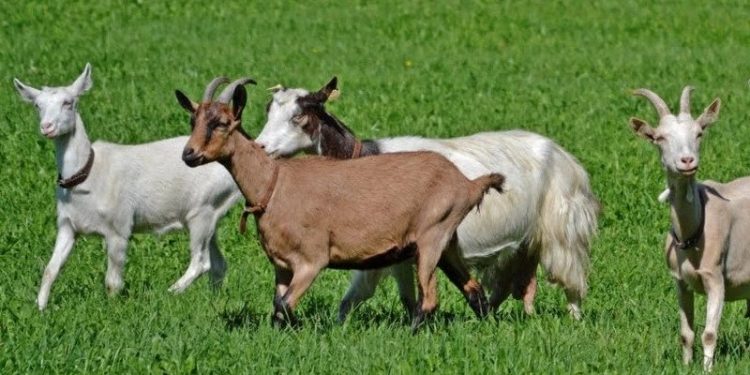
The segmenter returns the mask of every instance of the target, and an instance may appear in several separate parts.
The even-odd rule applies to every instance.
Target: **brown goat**
[[[501,192],[504,177],[499,174],[486,175],[470,181],[448,160],[434,152],[395,153],[349,160],[337,160],[320,157],[310,157],[287,160],[274,160],[241,129],[240,120],[246,101],[245,83],[253,81],[247,78],[232,82],[215,101],[210,100],[214,89],[225,78],[217,78],[208,87],[202,103],[194,103],[181,92],[176,90],[177,101],[191,114],[192,133],[183,153],[183,160],[191,167],[217,160],[229,170],[248,202],[248,212],[254,212],[262,246],[275,268],[276,277],[273,322],[279,324],[298,323],[292,312],[304,292],[323,268],[356,269],[379,268],[416,256],[420,301],[412,326],[416,329],[426,316],[437,308],[436,267],[440,267],[465,296],[475,313],[481,318],[489,310],[482,286],[472,279],[451,241],[460,222],[479,202],[491,187]]]

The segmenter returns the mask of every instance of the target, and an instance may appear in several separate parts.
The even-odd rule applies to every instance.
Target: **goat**
[[[376,268],[416,257],[420,301],[412,325],[413,330],[437,307],[436,267],[440,268],[461,291],[478,317],[487,313],[487,302],[481,285],[473,280],[451,242],[457,227],[465,215],[478,204],[489,189],[501,191],[504,178],[501,174],[487,174],[470,182],[444,157],[432,152],[402,153],[342,161],[321,157],[286,160],[273,160],[241,128],[241,115],[246,103],[245,84],[253,80],[243,77],[227,86],[215,102],[194,103],[182,91],[175,91],[179,104],[191,114],[192,133],[181,157],[190,167],[217,161],[229,170],[249,204],[247,211],[254,213],[262,247],[275,267],[276,289],[272,322],[278,325],[299,324],[293,311],[302,295],[323,268],[357,269]]]
[[[699,165],[699,150],[702,137],[709,126],[717,120],[721,103],[717,97],[696,120],[690,113],[690,98],[693,87],[687,86],[682,91],[680,101],[680,113],[674,116],[662,98],[648,89],[637,89],[634,94],[647,98],[659,114],[659,126],[653,129],[646,121],[631,117],[629,124],[635,133],[655,145],[659,151],[667,182],[672,227],[666,236],[665,252],[667,264],[676,283],[681,328],[680,332],[684,363],[691,363],[693,355],[694,329],[694,293],[706,294],[707,298],[707,318],[702,338],[704,358],[703,365],[705,370],[711,371],[718,335],[718,330],[724,301],[750,298],[750,236],[750,177],[743,177],[724,184],[712,181],[697,182],[696,175]]]
[[[501,172],[506,176],[505,193],[502,198],[495,194],[487,196],[480,211],[472,211],[457,228],[458,246],[464,260],[482,270],[482,283],[492,288],[491,306],[496,309],[512,290],[517,299],[523,294],[525,311],[531,315],[536,287],[535,274],[539,259],[553,282],[561,284],[568,299],[570,313],[578,320],[581,316],[580,304],[586,293],[590,243],[596,232],[599,205],[591,190],[587,174],[574,158],[551,140],[533,133],[521,131],[486,132],[453,139],[427,139],[419,137],[402,137],[360,141],[345,124],[326,111],[324,103],[337,93],[337,80],[335,76],[328,84],[314,93],[301,89],[289,89],[279,86],[273,87],[273,97],[267,107],[267,121],[257,140],[269,154],[275,157],[290,155],[302,150],[337,158],[346,158],[395,152],[424,150],[438,152],[450,160],[469,178],[492,172]],[[384,272],[380,270],[356,271],[351,284],[341,304],[339,318],[343,320],[351,308],[371,297]],[[414,299],[413,272],[408,264],[398,264],[390,269],[398,284],[402,301],[408,307]]]
[[[52,285],[73,247],[77,233],[97,233],[105,238],[108,260],[105,284],[112,295],[124,287],[122,276],[129,237],[135,231],[151,229],[159,233],[186,227],[190,230],[191,262],[183,276],[169,288],[173,292],[181,292],[199,276],[210,269],[211,285],[218,288],[226,272],[226,263],[219,249],[215,229],[217,222],[241,196],[230,175],[221,166],[208,166],[197,169],[187,168],[177,156],[187,137],[178,137],[140,145],[120,145],[98,141],[91,144],[77,109],[78,98],[92,86],[91,67],[88,63],[82,73],[70,86],[33,88],[15,79],[14,84],[22,99],[35,105],[39,113],[41,134],[55,142],[58,179],[56,191],[57,209],[57,236],[52,256],[44,271],[37,299],[38,309],[45,310]]]

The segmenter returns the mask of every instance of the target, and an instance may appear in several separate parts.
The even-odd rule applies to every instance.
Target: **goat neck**
[[[670,213],[672,225],[672,229],[677,240],[683,243],[691,239],[702,230],[703,220],[703,203],[699,187],[694,176],[667,177],[668,183],[670,190]]]
[[[339,159],[357,158],[363,156],[379,154],[376,144],[372,141],[361,141],[347,128],[335,118],[329,115],[322,118],[320,126],[320,133],[317,144],[317,153],[324,156]],[[326,121],[327,116],[329,121],[337,121],[337,124],[331,124]]]
[[[244,135],[239,131],[235,131],[229,136],[232,143],[233,151],[229,158],[221,161],[233,177],[243,195],[251,204],[255,205],[259,203],[267,193],[271,186],[275,169],[279,167],[277,162],[268,156],[259,145]]]
[[[82,169],[88,161],[91,150],[91,143],[86,132],[80,115],[76,112],[76,120],[74,130],[55,138],[56,156],[57,171],[62,178],[68,178]]]

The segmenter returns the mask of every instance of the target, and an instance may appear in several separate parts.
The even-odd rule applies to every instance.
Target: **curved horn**
[[[229,82],[229,78],[221,76],[213,79],[205,89],[202,101],[204,102],[208,102],[212,100],[215,91],[219,85]]]
[[[651,102],[657,111],[660,117],[663,117],[671,114],[670,110],[664,101],[658,95],[651,91],[644,88],[633,91],[633,95],[637,95],[645,97]]]
[[[680,113],[688,114],[689,116],[690,112],[690,100],[691,92],[695,89],[691,86],[685,86],[683,89],[680,100]]]
[[[235,90],[237,86],[244,85],[248,83],[257,84],[256,81],[251,78],[247,77],[243,77],[234,81],[225,88],[217,99],[217,102],[227,104],[231,100]]]

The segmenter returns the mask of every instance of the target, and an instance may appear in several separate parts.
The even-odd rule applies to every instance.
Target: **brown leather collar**
[[[362,148],[362,142],[358,139],[356,139],[355,142],[353,152],[351,157],[352,159],[360,157]]]
[[[674,230],[674,225],[670,229],[670,233],[672,237],[674,245],[681,250],[685,250],[695,248],[702,237],[704,232],[705,218],[705,200],[702,193],[699,193],[700,200],[702,213],[701,214],[701,221],[697,230],[691,237],[681,242]]]
[[[93,165],[95,154],[92,147],[87,161],[83,168],[77,172],[67,179],[63,179],[59,173],[58,176],[58,180],[57,182],[59,186],[66,189],[70,189],[84,182],[87,178]]]
[[[246,225],[247,217],[252,213],[257,217],[263,214],[273,194],[277,182],[279,171],[279,166],[275,165],[272,177],[269,185],[264,195],[256,205],[253,205],[247,200],[241,218],[239,228],[241,234],[246,233]]]

